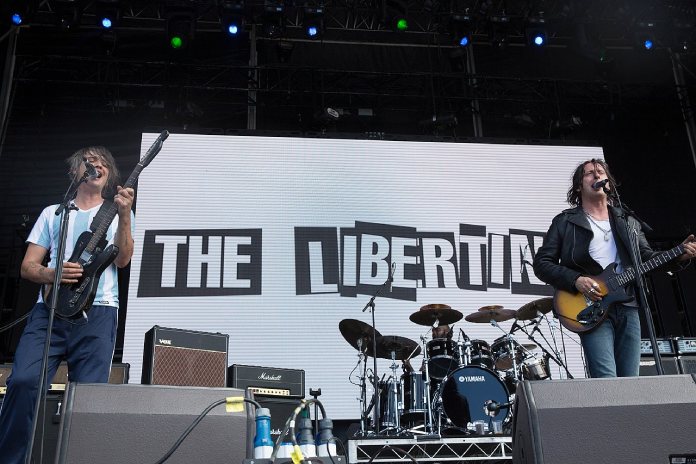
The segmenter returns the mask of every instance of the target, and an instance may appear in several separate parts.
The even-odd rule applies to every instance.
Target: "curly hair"
[[[584,167],[588,164],[598,165],[603,168],[611,185],[616,186],[616,182],[610,171],[608,164],[602,159],[594,159],[584,161],[577,166],[572,176],[571,185],[567,193],[567,202],[573,206],[581,206],[582,204],[581,192],[584,173]],[[609,194],[609,200],[612,201],[615,194],[612,189]]]
[[[91,156],[98,157],[103,165],[108,168],[109,173],[102,196],[107,197],[115,193],[115,189],[120,181],[120,174],[113,156],[109,150],[102,146],[89,146],[78,150],[66,159],[68,166],[68,174],[71,180],[75,180],[80,167],[84,162],[86,158]]]

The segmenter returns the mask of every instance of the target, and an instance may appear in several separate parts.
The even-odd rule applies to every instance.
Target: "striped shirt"
[[[60,223],[60,216],[54,215],[59,205],[51,205],[44,209],[37,220],[26,241],[50,250],[50,260],[47,266],[54,269],[59,237]],[[72,254],[74,248],[81,233],[88,230],[92,221],[102,205],[98,205],[90,209],[73,211],[70,212],[67,236],[67,240],[64,260],[68,260]],[[119,307],[117,268],[112,262],[101,275],[93,304],[98,305]],[[113,241],[118,225],[118,214],[113,220],[108,229],[105,237],[110,245]],[[131,232],[134,233],[134,217],[131,211]],[[38,303],[43,302],[43,295],[39,292]]]

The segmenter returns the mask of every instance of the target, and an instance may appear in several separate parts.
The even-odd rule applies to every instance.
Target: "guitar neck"
[[[94,250],[105,235],[114,218],[118,212],[118,208],[115,203],[111,203],[101,216],[101,214],[94,219],[99,221],[95,225],[93,234],[85,249],[90,253],[94,251]],[[122,187],[125,188],[132,188],[135,184],[144,167],[141,163],[138,163],[129,177]]]
[[[615,280],[618,281],[621,286],[625,286],[636,279],[636,270],[641,275],[655,269],[672,261],[684,253],[684,249],[683,244],[681,244],[656,256],[646,261],[636,268],[631,268],[615,276]]]

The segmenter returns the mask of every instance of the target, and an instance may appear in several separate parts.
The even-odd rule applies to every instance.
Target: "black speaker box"
[[[664,375],[673,375],[680,374],[681,372],[679,367],[678,358],[673,356],[661,356],[661,359]],[[657,370],[654,359],[651,355],[650,357],[641,357],[640,361],[639,374],[641,376],[657,376]]]
[[[696,377],[688,375],[646,377],[536,381],[524,381],[518,385],[513,426],[513,464],[602,464],[670,463],[670,455],[684,455],[696,452]]]
[[[683,356],[679,357],[680,372],[684,374],[696,374],[696,356]]]
[[[206,408],[216,401],[231,396],[245,396],[240,389],[136,385],[90,384],[70,383],[66,392],[64,413],[60,425],[57,464],[112,464],[157,462],[168,451],[181,435]],[[227,413],[223,404],[211,410],[193,430],[167,461],[168,464],[200,463],[213,464],[241,463],[246,456],[252,456],[253,424],[253,408],[245,407],[243,412]]]

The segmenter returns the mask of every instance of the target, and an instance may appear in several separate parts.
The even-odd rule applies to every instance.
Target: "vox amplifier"
[[[228,386],[230,387],[253,391],[255,395],[276,396],[281,396],[299,398],[304,398],[305,392],[305,374],[304,370],[269,367],[252,366],[235,364],[228,367]]]

